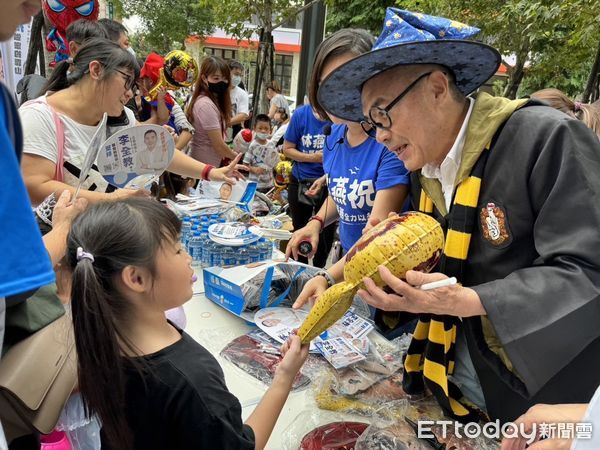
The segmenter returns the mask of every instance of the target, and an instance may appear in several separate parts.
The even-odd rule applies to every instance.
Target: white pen
[[[441,280],[432,282],[424,284],[419,287],[419,289],[424,290],[430,290],[442,287],[450,286],[456,284],[458,280],[454,277],[450,277],[452,278],[448,278]]]

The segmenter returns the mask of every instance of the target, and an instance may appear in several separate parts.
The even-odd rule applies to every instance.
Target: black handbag
[[[316,207],[320,202],[322,195],[322,191],[314,196],[310,196],[306,194],[306,193],[317,179],[307,179],[303,180],[298,180],[298,199],[299,203],[309,206]]]

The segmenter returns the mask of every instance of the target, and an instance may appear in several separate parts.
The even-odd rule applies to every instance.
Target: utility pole
[[[308,85],[317,47],[322,41],[324,37],[326,9],[325,5],[323,1],[318,1],[304,11],[303,18],[300,61],[296,105],[300,105],[304,103],[304,97],[308,90]],[[309,0],[305,0],[305,5],[312,2]]]

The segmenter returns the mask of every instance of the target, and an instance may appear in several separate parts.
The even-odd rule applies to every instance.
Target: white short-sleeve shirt
[[[51,110],[44,96],[23,105],[19,110],[22,125],[24,132],[24,138],[23,153],[41,156],[56,164],[58,156],[58,145],[55,121]],[[87,151],[97,127],[81,124],[62,113],[58,113],[63,124],[64,134],[64,182],[74,187],[78,185],[79,169],[83,164]],[[96,169],[92,169],[81,188],[105,193],[109,185]],[[116,132],[121,129],[127,128],[136,125],[136,120],[132,111],[125,107],[129,125],[110,127],[107,136]]]

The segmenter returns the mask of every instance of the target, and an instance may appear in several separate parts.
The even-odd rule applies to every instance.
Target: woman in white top
[[[282,150],[285,133],[288,127],[290,120],[289,115],[284,108],[278,108],[275,113],[273,119],[277,124],[273,131],[272,136],[269,141],[272,144],[280,151]]]
[[[49,195],[67,189],[73,193],[78,183],[79,172],[92,137],[105,112],[109,115],[109,134],[136,124],[134,114],[124,106],[131,98],[133,94],[131,89],[139,69],[135,58],[116,44],[103,38],[94,38],[85,42],[72,62],[72,70],[68,73],[69,63],[65,61],[56,67],[47,87],[54,94],[43,96],[21,107],[20,114],[24,130],[24,145],[22,169],[26,185],[33,204],[38,204]],[[168,170],[186,177],[200,178],[206,176],[213,180],[234,181],[231,176],[239,176],[235,169],[236,160],[230,166],[220,169],[213,169],[176,151]],[[115,190],[107,184],[95,167],[90,172],[79,195],[91,202],[127,197],[133,195],[146,195],[145,191],[122,189]],[[58,161],[58,141],[64,137],[63,162]],[[56,179],[57,164],[62,163],[64,170],[63,182]],[[59,136],[55,120],[56,114],[62,125],[62,136]]]
[[[267,97],[270,101],[270,106],[268,116],[272,119],[274,118],[275,114],[279,108],[284,108],[289,118],[290,112],[289,105],[285,97],[281,93],[281,88],[277,80],[273,80],[266,88],[266,93]]]

